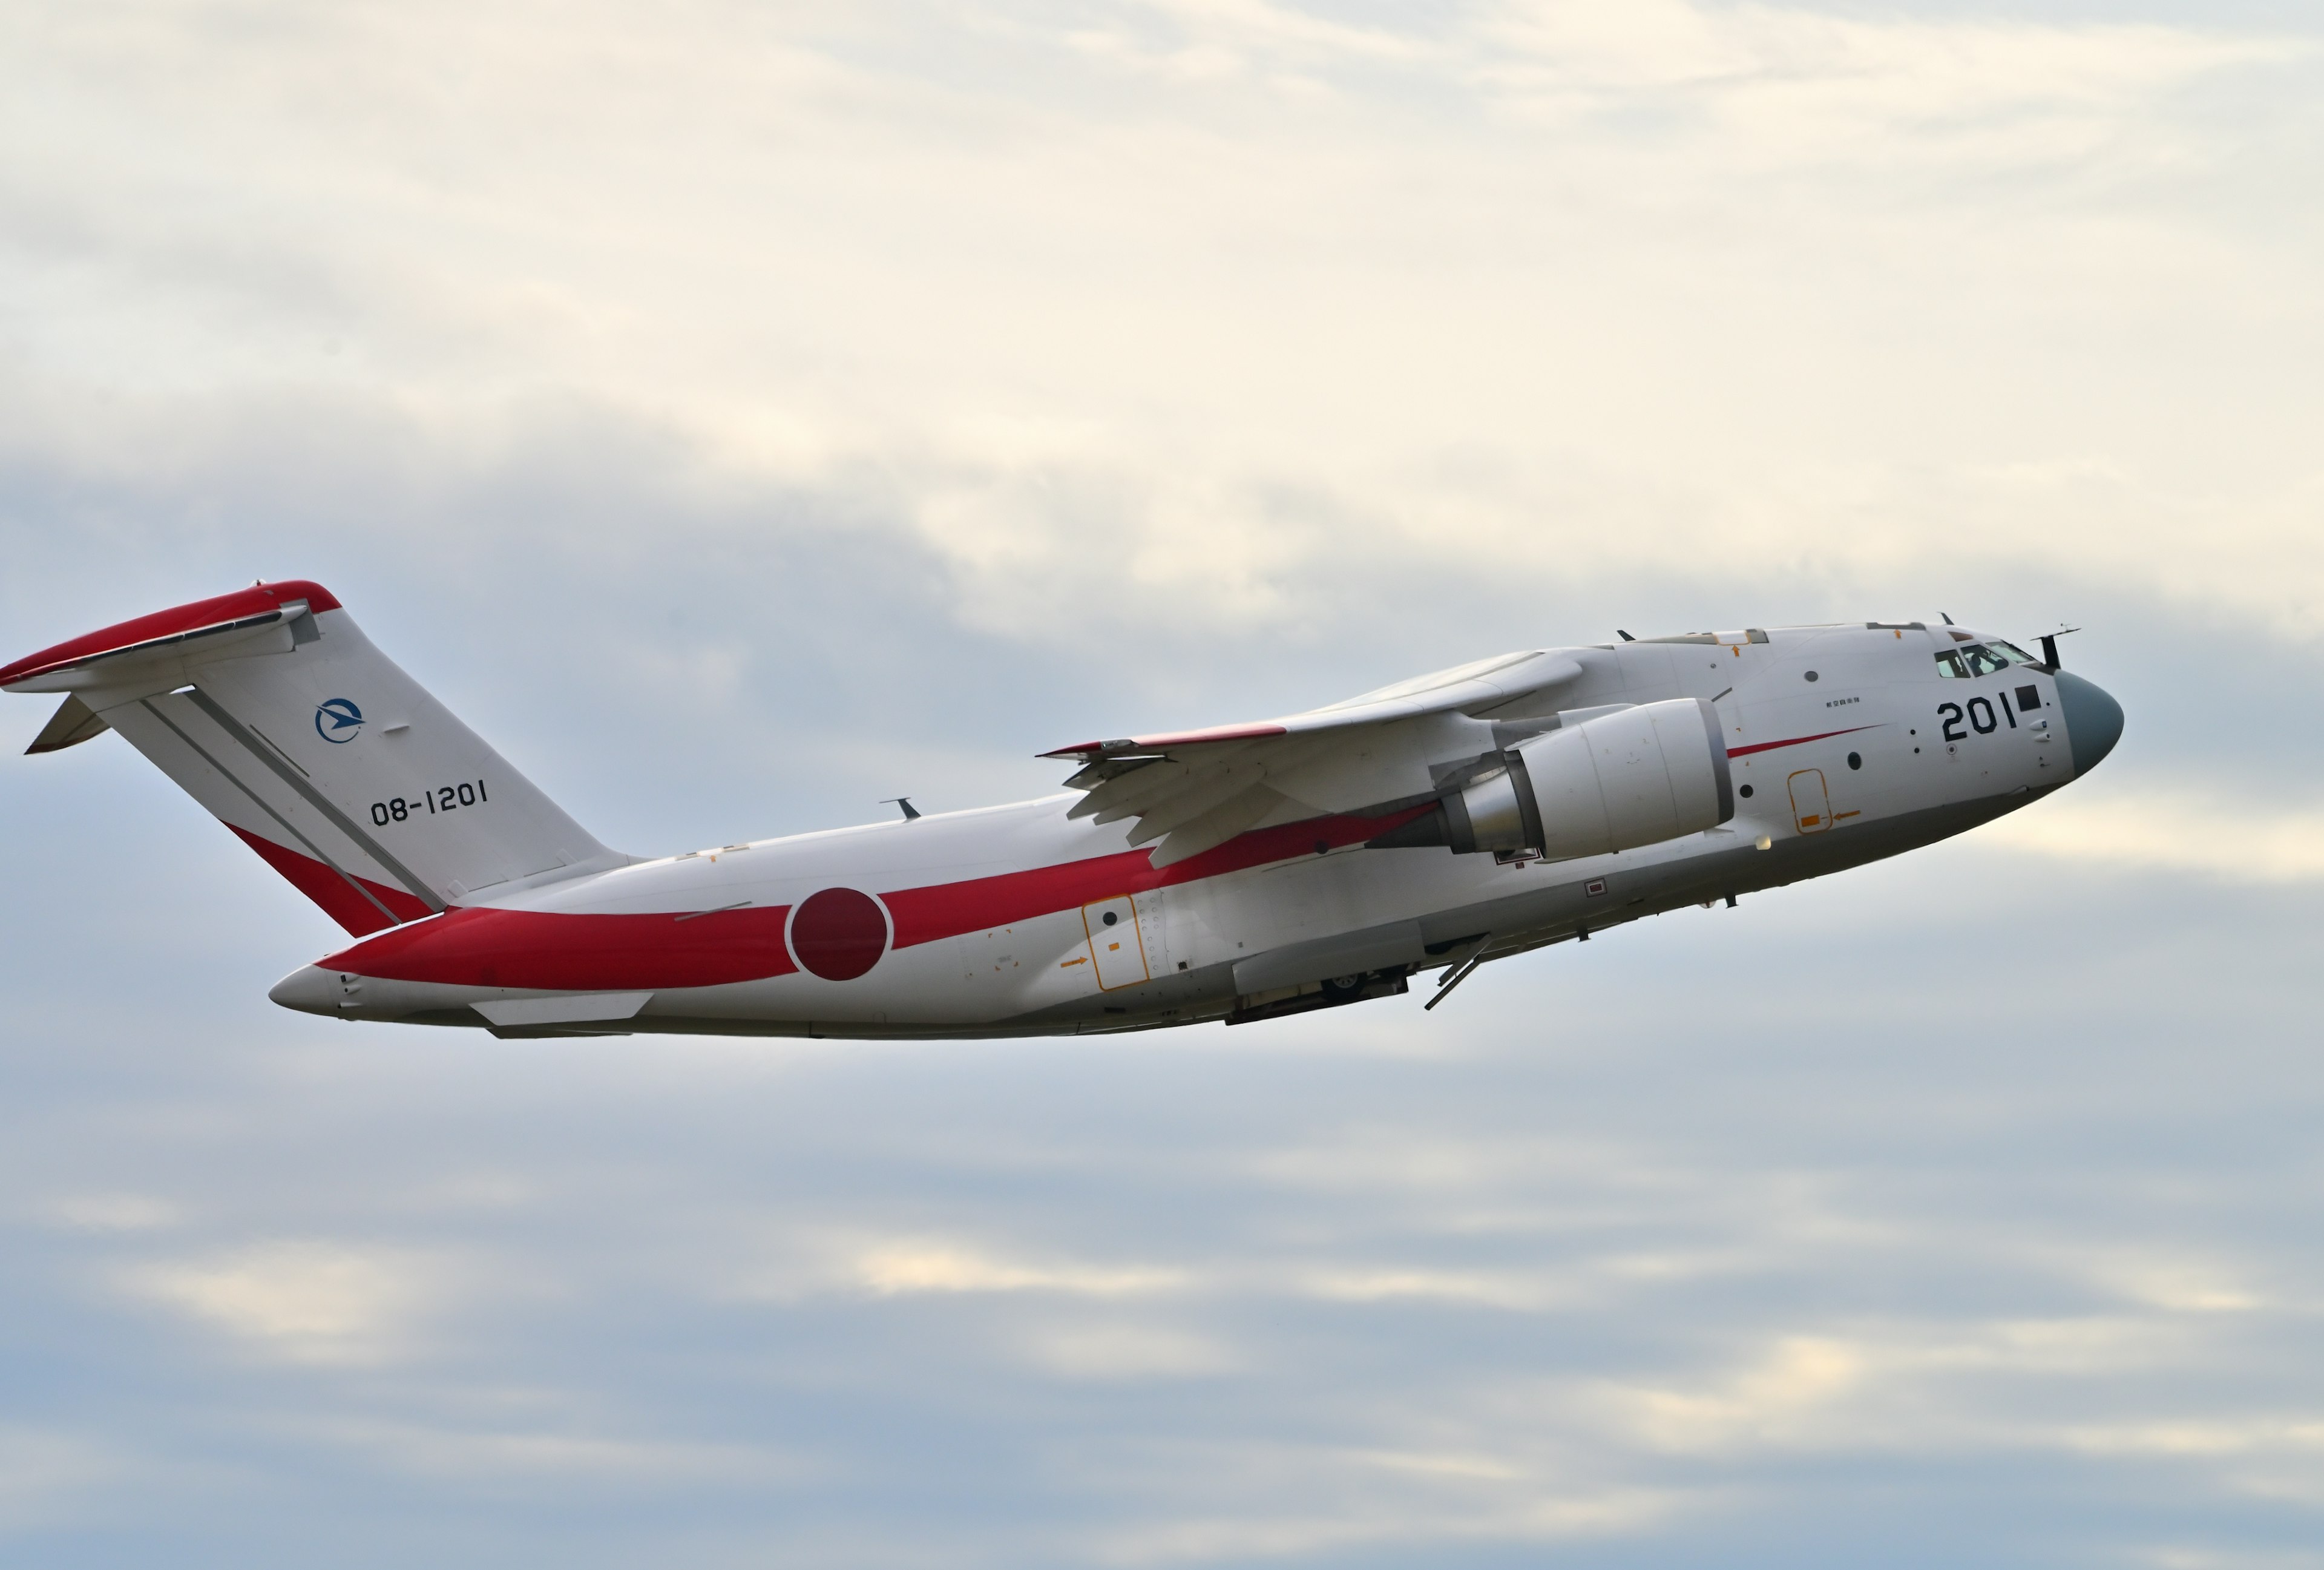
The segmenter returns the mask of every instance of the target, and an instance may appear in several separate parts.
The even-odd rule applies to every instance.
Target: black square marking
[[[2017,688],[2015,697],[2020,712],[2030,712],[2040,707],[2040,695],[2037,687],[2027,685]]]

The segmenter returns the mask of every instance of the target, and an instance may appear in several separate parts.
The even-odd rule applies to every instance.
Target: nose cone
[[[2070,672],[2060,670],[2055,679],[2070,749],[2070,756],[2076,778],[2091,770],[2111,752],[2122,732],[2125,716],[2120,705],[2101,688]]]
[[[281,1006],[309,1012],[335,1016],[338,1013],[337,983],[333,974],[311,965],[301,968],[285,977],[270,991],[270,999]]]

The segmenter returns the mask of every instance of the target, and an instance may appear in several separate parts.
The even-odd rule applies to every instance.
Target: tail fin
[[[430,915],[478,892],[524,880],[600,870],[629,860],[601,845],[372,644],[330,592],[309,581],[269,583],[109,627],[0,668],[0,690],[70,694],[30,751],[56,751],[114,728],[349,931],[357,936]]]

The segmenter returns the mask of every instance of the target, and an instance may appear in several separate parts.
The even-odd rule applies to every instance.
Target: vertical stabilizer
[[[71,695],[31,750],[54,751],[115,729],[354,935],[372,932],[515,884],[603,869],[627,861],[598,842],[370,642],[333,595],[311,581],[271,583],[109,627],[0,668],[0,689]]]

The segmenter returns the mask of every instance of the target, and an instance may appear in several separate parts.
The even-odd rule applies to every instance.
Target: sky
[[[1425,1016],[1415,996],[1267,1024],[1075,1042],[539,1041],[309,1020],[263,995],[337,932],[117,739],[22,760],[48,704],[0,704],[0,1561],[36,1564],[768,1565],[2004,1565],[2260,1570],[2324,1564],[2324,1168],[2315,957],[2324,936],[2324,14],[2307,4],[1111,5],[0,3],[0,658],[263,577],[322,580],[385,649],[607,843],[642,854],[869,820],[899,792],[935,811],[1050,792],[1062,742],[1281,714],[1496,651],[1706,627],[1950,614],[2024,642],[2067,624],[2066,661],[2124,703],[2125,739],[2092,778],[1993,826],[1888,863],[1491,965]]]

